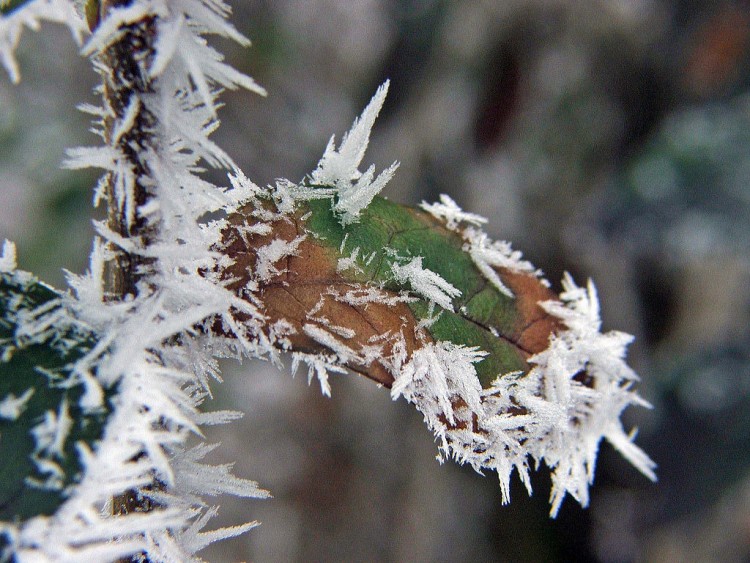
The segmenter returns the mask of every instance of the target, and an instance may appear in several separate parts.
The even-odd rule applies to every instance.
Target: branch
[[[156,118],[148,108],[144,99],[155,94],[155,79],[148,70],[155,56],[156,17],[148,16],[120,26],[116,38],[93,58],[102,80],[103,111],[103,138],[114,157],[113,169],[103,177],[103,189],[107,206],[107,223],[109,230],[125,240],[132,240],[139,248],[147,248],[154,240],[158,225],[152,217],[144,216],[140,210],[154,198],[155,183],[148,161],[148,153],[159,152],[155,135]],[[142,254],[133,254],[121,246],[111,245],[112,259],[107,266],[105,289],[108,298],[117,301],[138,296],[138,282],[152,273],[153,260],[144,258]],[[113,11],[124,13],[134,3],[130,0],[103,0],[100,7],[101,16],[95,22],[112,15]]]
[[[198,271],[214,264],[215,256],[209,249],[218,235],[199,220],[228,202],[224,191],[197,176],[201,163],[232,168],[231,158],[207,138],[216,127],[215,96],[220,89],[240,86],[258,90],[253,81],[224,64],[221,56],[203,38],[212,33],[246,42],[225,20],[230,10],[220,1],[180,0],[158,3],[136,0],[129,2],[106,2],[88,16],[98,26],[83,49],[102,77],[103,107],[83,107],[98,118],[95,125],[106,146],[71,150],[68,167],[102,167],[107,172],[97,187],[96,199],[108,204],[108,220],[96,227],[104,241],[96,239],[89,274],[68,276],[74,295],[63,296],[65,314],[87,326],[96,337],[83,371],[114,396],[104,430],[92,449],[78,452],[84,470],[53,515],[1,523],[13,555],[41,560],[113,560],[133,557],[154,560],[189,560],[208,543],[248,531],[255,523],[205,532],[201,530],[216,511],[204,497],[222,493],[261,498],[269,495],[253,482],[232,476],[228,467],[204,465],[202,458],[211,448],[202,443],[192,448],[187,446],[205,424],[220,424],[236,418],[236,413],[202,413],[198,407],[210,395],[209,382],[218,375],[212,344],[194,329],[198,323],[227,309],[226,289],[207,284]],[[42,0],[31,0],[7,18],[0,16],[0,55],[10,59],[22,17],[34,15]],[[12,394],[5,408],[17,410],[24,395]],[[67,0],[46,0],[46,6],[54,2],[72,7]],[[16,34],[5,43],[7,29]],[[101,512],[109,504],[114,513]]]
[[[438,439],[442,455],[473,466],[476,470],[493,469],[498,473],[504,503],[509,501],[509,478],[515,470],[530,491],[530,467],[545,463],[552,473],[551,515],[555,515],[567,493],[586,506],[599,445],[604,437],[646,476],[655,480],[654,463],[633,442],[633,434],[624,431],[619,416],[630,405],[648,406],[631,388],[638,376],[623,362],[631,337],[618,332],[600,333],[599,303],[593,284],[581,289],[567,276],[557,297],[541,274],[505,241],[492,241],[480,228],[486,219],[463,211],[447,196],[417,209],[396,204],[374,194],[373,185],[381,188],[395,167],[375,178],[373,166],[363,174],[358,170],[375,116],[383,103],[386,88],[382,86],[336,150],[332,138],[316,171],[299,185],[284,180],[263,190],[238,173],[233,179],[234,190],[245,195],[243,204],[233,208],[215,248],[227,259],[211,274],[236,295],[233,311],[218,318],[210,329],[216,334],[236,337],[244,348],[277,360],[278,351],[292,352],[292,368],[306,363],[310,380],[316,376],[325,395],[332,393],[328,375],[350,369],[368,377],[415,404]],[[244,313],[242,305],[263,315]]]

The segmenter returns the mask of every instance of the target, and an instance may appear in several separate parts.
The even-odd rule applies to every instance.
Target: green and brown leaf
[[[326,346],[311,336],[310,324],[329,331],[356,354],[350,356],[346,366],[388,387],[395,381],[388,359],[399,342],[408,356],[425,341],[446,341],[469,347],[477,347],[489,354],[475,366],[482,385],[487,388],[498,375],[529,369],[527,358],[547,348],[550,335],[558,329],[559,321],[549,315],[538,303],[557,298],[535,274],[507,269],[495,269],[503,282],[515,296],[506,296],[483,276],[466,250],[464,238],[422,209],[403,206],[377,196],[360,215],[358,223],[343,226],[332,210],[331,199],[317,199],[299,204],[292,215],[275,215],[268,233],[256,234],[275,208],[269,200],[250,204],[229,219],[230,226],[223,233],[224,252],[235,261],[223,274],[231,289],[241,296],[256,271],[264,248],[280,240],[290,243],[303,237],[291,254],[284,255],[275,265],[275,273],[264,279],[257,279],[257,289],[251,293],[270,322],[282,321],[294,328],[288,338],[293,350],[311,353],[326,352]],[[440,308],[393,275],[393,265],[420,256],[423,268],[437,274],[461,293],[452,300],[453,311]],[[380,346],[378,354],[366,354],[374,345]]]

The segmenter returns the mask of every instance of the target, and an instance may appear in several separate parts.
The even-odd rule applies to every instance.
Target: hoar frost
[[[115,390],[103,435],[94,449],[82,445],[76,450],[84,471],[53,516],[0,524],[9,543],[7,549],[20,561],[88,561],[143,557],[155,561],[190,561],[208,543],[247,532],[256,522],[206,532],[204,528],[216,511],[207,498],[222,493],[261,498],[269,495],[253,482],[231,475],[227,466],[210,466],[201,461],[209,446],[186,447],[188,440],[201,439],[201,425],[229,422],[235,414],[201,412],[198,407],[210,395],[209,382],[219,377],[214,354],[227,353],[257,355],[258,346],[236,338],[230,351],[222,339],[209,339],[199,325],[210,318],[228,316],[230,308],[243,311],[250,323],[262,318],[251,304],[240,300],[204,274],[223,259],[210,249],[220,237],[217,225],[201,219],[235,203],[234,195],[197,176],[203,164],[237,170],[230,157],[208,137],[216,128],[217,96],[222,89],[242,88],[263,93],[253,80],[224,63],[222,55],[208,44],[206,36],[226,37],[245,45],[249,42],[226,20],[231,10],[222,0],[131,1],[127,6],[110,7],[92,35],[82,42],[87,29],[74,0],[29,0],[0,18],[0,59],[15,80],[19,79],[14,54],[23,27],[36,28],[42,20],[66,23],[104,80],[123,93],[123,107],[115,107],[106,97],[101,108],[85,105],[80,108],[95,117],[94,131],[101,136],[105,146],[74,149],[67,154],[69,168],[100,167],[107,172],[94,194],[97,203],[112,195],[110,203],[128,230],[142,221],[152,229],[150,238],[124,236],[103,222],[95,225],[102,240],[95,241],[89,274],[68,276],[72,291],[54,315],[38,312],[25,330],[30,334],[73,318],[98,336],[96,345],[73,366],[75,375],[88,387],[75,407],[86,410],[103,404],[103,389]],[[35,462],[49,479],[39,486],[55,486],[60,471],[57,460],[71,420],[65,403],[57,411],[50,411],[34,428]],[[126,252],[152,265],[139,281],[137,294],[118,302],[105,294],[105,265],[116,252]],[[142,95],[110,66],[131,54],[139,80],[150,83],[148,95]],[[147,498],[153,509],[113,515],[113,499],[125,495]],[[3,397],[3,415],[22,413],[21,397]],[[115,61],[106,52],[127,34],[134,38]],[[0,270],[9,271],[16,265],[11,245],[5,244]],[[145,114],[149,131],[140,139]],[[144,187],[150,191],[146,203],[140,195]]]
[[[530,492],[530,469],[544,463],[552,473],[551,514],[556,515],[567,493],[586,506],[598,449],[603,437],[648,478],[655,479],[654,464],[633,442],[633,434],[626,433],[620,421],[621,412],[630,405],[649,406],[631,388],[638,376],[623,362],[630,337],[618,332],[601,333],[598,300],[593,284],[581,289],[566,274],[560,299],[535,304],[557,320],[546,344],[527,358],[528,371],[499,373],[483,389],[476,368],[489,354],[479,347],[432,338],[431,327],[444,314],[454,314],[463,293],[435,271],[425,267],[423,257],[387,247],[380,249],[380,280],[361,281],[374,258],[348,237],[376,196],[373,182],[358,172],[374,120],[384,98],[386,83],[376,94],[336,151],[332,138],[314,174],[297,186],[282,180],[271,191],[273,199],[285,207],[286,214],[271,216],[263,203],[251,204],[251,215],[269,230],[312,199],[327,199],[344,232],[333,269],[341,279],[361,280],[346,293],[332,286],[322,292],[342,305],[356,307],[390,299],[394,305],[422,300],[429,304],[428,317],[412,326],[381,335],[376,349],[319,315],[324,301],[311,305],[299,330],[324,350],[318,353],[295,351],[293,365],[308,364],[310,378],[317,377],[326,396],[331,393],[329,374],[343,366],[356,369],[379,362],[393,375],[392,398],[404,397],[419,409],[436,436],[442,456],[469,464],[478,471],[493,469],[499,476],[503,502],[509,502],[510,476],[516,471]],[[487,219],[464,211],[449,196],[441,196],[439,204],[422,203],[421,209],[462,240],[462,249],[487,283],[511,302],[517,298],[500,276],[505,272],[547,289],[549,285],[540,272],[506,241],[493,241],[480,229]],[[310,210],[295,219],[297,227],[304,229]],[[259,264],[266,269],[265,245],[257,251]],[[308,230],[308,242],[327,236]],[[486,330],[499,339],[498,330],[490,325]],[[417,343],[410,353],[407,341]],[[254,298],[262,302],[260,290]]]
[[[28,389],[18,397],[11,393],[10,393],[0,401],[0,418],[13,421],[17,419],[25,409],[29,400],[36,390],[32,389]]]
[[[373,167],[359,171],[375,120],[385,99],[389,83],[383,84],[337,148],[332,136],[316,169],[299,184],[282,179],[266,189],[254,185],[208,137],[216,127],[217,90],[240,87],[263,93],[252,80],[229,67],[203,37],[209,33],[247,43],[225,19],[230,9],[218,0],[176,0],[158,3],[134,0],[128,7],[112,10],[83,48],[94,59],[121,37],[120,28],[152,18],[155,23],[154,51],[141,73],[155,84],[154,95],[132,98],[106,135],[102,122],[97,129],[108,145],[70,151],[68,166],[105,168],[117,207],[131,226],[139,216],[157,229],[150,242],[123,237],[101,222],[96,229],[109,246],[96,241],[88,275],[68,277],[74,294],[66,299],[65,310],[100,334],[100,341],[77,367],[81,378],[95,388],[118,388],[105,433],[97,449],[79,448],[85,472],[55,516],[5,526],[17,555],[38,560],[116,559],[142,553],[156,561],[188,560],[209,542],[248,531],[255,523],[208,532],[200,531],[217,511],[203,497],[224,492],[244,496],[268,496],[252,482],[232,476],[228,466],[209,466],[201,462],[212,446],[186,447],[188,437],[200,436],[200,425],[231,421],[233,413],[200,413],[199,406],[210,393],[208,381],[219,376],[213,355],[262,357],[280,363],[279,350],[292,352],[292,370],[304,364],[325,395],[331,394],[329,375],[353,366],[382,365],[393,379],[391,394],[414,403],[437,438],[442,456],[498,473],[504,503],[509,500],[509,480],[515,470],[530,490],[530,467],[544,462],[552,471],[551,513],[556,514],[566,493],[587,505],[599,443],[604,437],[647,477],[655,480],[654,465],[623,428],[619,416],[630,405],[648,406],[630,387],[637,377],[623,361],[630,337],[616,332],[601,334],[597,295],[592,284],[582,289],[566,276],[561,298],[541,305],[561,323],[544,350],[528,357],[529,372],[500,373],[483,389],[475,369],[489,354],[479,347],[431,338],[430,323],[453,312],[462,292],[437,272],[425,267],[422,256],[384,248],[391,260],[385,280],[323,286],[318,297],[363,311],[376,306],[408,309],[420,299],[429,302],[429,322],[410,323],[404,315],[397,326],[360,342],[342,320],[324,315],[320,300],[310,303],[300,322],[269,318],[263,302],[263,286],[288,274],[286,266],[317,233],[297,232],[290,238],[275,237],[277,229],[303,226],[311,212],[294,216],[302,204],[325,199],[343,229],[356,224],[397,169],[397,162],[376,176]],[[464,211],[446,195],[436,204],[423,203],[421,209],[461,239],[466,254],[487,283],[508,299],[517,298],[498,274],[499,269],[546,283],[538,272],[505,242],[491,241],[481,229],[487,219]],[[8,16],[0,16],[0,58],[16,79],[14,51],[22,27],[46,19],[64,22],[77,34],[82,25],[67,0],[32,0]],[[113,247],[152,260],[155,267],[132,300],[107,301],[101,281]],[[145,107],[155,118],[153,145],[136,153],[148,174],[138,179],[121,144]],[[266,236],[235,292],[227,287],[237,281],[220,275],[235,263],[224,235],[231,230],[245,244]],[[114,497],[136,488],[149,495],[157,508],[145,513],[114,516],[100,511]],[[65,412],[53,412],[37,428],[40,463],[56,450],[58,438],[65,435]],[[345,253],[345,238],[333,270],[336,275],[361,275],[375,257],[356,246]],[[201,162],[231,170],[231,189],[220,189],[196,175]],[[207,223],[202,218],[219,210],[231,217],[250,208],[250,221],[238,227],[223,219]],[[25,397],[6,397],[0,407],[4,416],[18,416]],[[136,191],[140,181],[155,186],[153,197],[140,207]],[[293,338],[301,336],[324,350],[317,353],[294,349]],[[13,248],[5,245],[0,272],[16,267]],[[101,120],[110,115],[111,107],[82,108]],[[88,408],[103,398],[93,391],[84,396]],[[96,66],[106,79],[110,70],[99,61]],[[96,196],[103,200],[105,184],[101,182]]]
[[[377,91],[359,119],[355,121],[351,129],[344,137],[338,149],[335,148],[335,137],[332,136],[316,169],[311,175],[311,181],[315,184],[335,187],[337,199],[334,206],[335,211],[340,214],[342,223],[346,225],[356,221],[359,214],[385,186],[398,168],[398,162],[392,165],[376,177],[374,175],[374,164],[363,173],[358,169],[367,148],[372,127],[381,109],[388,91],[389,84],[387,80]]]
[[[489,469],[497,470],[504,502],[509,502],[510,478],[515,469],[531,493],[529,458],[537,464],[543,462],[550,468],[552,477],[551,514],[556,515],[566,494],[570,494],[585,507],[589,502],[588,488],[593,482],[596,457],[601,439],[605,438],[651,481],[656,479],[654,462],[633,443],[633,436],[625,432],[620,421],[621,412],[630,405],[649,406],[629,387],[639,378],[623,361],[630,336],[615,332],[600,334],[599,302],[592,282],[584,292],[566,275],[561,302],[548,302],[543,306],[566,324],[567,329],[553,336],[548,349],[528,359],[534,366],[528,374],[500,374],[488,389],[481,389],[473,366],[481,357],[476,349],[447,346],[443,343],[426,346],[400,367],[392,391],[392,397],[403,396],[423,412],[427,424],[438,438],[443,454],[478,470]],[[584,385],[584,377],[591,381]]]
[[[445,280],[438,274],[422,266],[422,258],[418,256],[403,264],[396,262],[392,263],[393,278],[400,283],[408,283],[415,293],[447,310],[453,310],[452,299],[460,296],[460,291]]]

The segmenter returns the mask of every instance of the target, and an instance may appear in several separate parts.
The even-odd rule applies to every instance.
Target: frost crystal
[[[329,373],[346,373],[346,369],[340,364],[340,358],[334,355],[326,355],[324,354],[314,355],[302,353],[294,353],[292,357],[292,364],[291,369],[292,373],[296,372],[300,364],[305,363],[308,367],[308,383],[311,383],[313,377],[317,377],[321,388],[323,395],[331,397],[331,389],[329,381]],[[323,341],[328,341],[325,337]]]
[[[430,204],[423,201],[419,207],[429,213],[436,218],[445,221],[447,229],[456,231],[460,223],[468,223],[476,226],[480,226],[487,223],[487,219],[479,215],[463,211],[452,198],[445,194],[440,194],[440,203],[436,203]]]
[[[20,396],[18,397],[11,393],[1,400],[0,401],[0,418],[13,421],[17,419],[25,409],[28,402],[34,392],[34,389],[29,389]]]
[[[257,261],[254,274],[262,281],[268,281],[281,272],[275,266],[275,264],[287,257],[295,254],[299,245],[305,238],[305,236],[300,236],[290,242],[285,241],[281,239],[275,239],[265,246],[259,249],[257,253]]]
[[[338,149],[334,148],[335,136],[332,136],[316,169],[310,176],[312,184],[335,187],[337,198],[333,209],[340,215],[342,224],[346,225],[357,221],[360,213],[385,186],[398,168],[398,163],[394,163],[375,178],[373,164],[363,173],[358,169],[369,143],[370,132],[383,104],[390,84],[387,80],[377,91],[359,119],[355,120],[349,132],[344,136]]]
[[[350,256],[338,259],[337,266],[337,272],[341,273],[345,271],[350,270],[361,273],[362,271],[361,267],[358,264],[358,256],[360,251],[360,247],[356,247],[351,252]],[[343,251],[344,244],[342,243],[341,251]]]
[[[457,298],[462,293],[436,273],[422,266],[422,256],[416,256],[407,263],[402,265],[397,262],[392,263],[392,269],[395,280],[401,283],[408,283],[415,293],[447,310],[453,311],[452,299]]]
[[[633,443],[633,435],[625,432],[620,421],[621,412],[630,405],[649,406],[629,387],[638,377],[624,362],[625,350],[632,337],[616,332],[601,334],[598,302],[593,284],[582,290],[566,275],[561,302],[552,301],[544,305],[546,309],[565,323],[567,329],[553,337],[547,350],[529,358],[534,367],[526,374],[500,374],[488,389],[479,389],[474,364],[481,359],[481,352],[444,343],[431,344],[414,353],[410,361],[400,365],[392,393],[394,397],[403,396],[423,412],[426,422],[440,441],[442,452],[462,463],[468,463],[477,470],[492,469],[498,472],[504,502],[509,502],[510,478],[515,469],[530,492],[529,459],[536,465],[544,462],[552,472],[551,515],[556,515],[566,494],[570,494],[584,506],[588,504],[588,488],[593,483],[595,462],[601,438],[605,438],[648,478],[655,481],[654,462]]]
[[[444,417],[449,425],[455,425],[465,412],[481,410],[481,387],[474,367],[486,354],[477,348],[460,346],[449,342],[428,343],[413,354],[409,362],[401,366],[391,391],[394,400],[402,395],[409,401],[417,404],[428,422]],[[431,425],[440,439],[447,453],[449,446],[446,442],[447,436],[437,426]],[[462,404],[453,404],[458,396],[463,400]]]
[[[6,239],[3,244],[2,253],[0,256],[0,273],[12,273],[16,268],[16,249],[15,244]]]
[[[75,408],[90,409],[102,404],[102,389],[113,390],[112,408],[101,440],[93,450],[81,445],[78,451],[83,468],[81,478],[54,515],[0,525],[10,542],[8,549],[21,561],[92,561],[142,557],[155,561],[190,561],[206,544],[250,530],[256,523],[209,531],[202,531],[216,511],[204,497],[225,493],[251,497],[268,496],[254,482],[231,476],[229,466],[209,466],[201,460],[210,449],[205,443],[189,450],[185,443],[201,436],[200,424],[228,422],[233,416],[200,412],[199,406],[210,393],[209,382],[219,376],[212,354],[223,352],[221,339],[208,339],[201,324],[211,319],[228,320],[230,308],[242,313],[249,327],[263,319],[252,305],[239,300],[208,274],[222,258],[211,249],[220,237],[221,222],[205,222],[204,217],[236,202],[237,197],[198,176],[204,163],[238,172],[230,157],[208,137],[216,128],[217,94],[223,89],[240,87],[263,93],[253,80],[231,68],[205,38],[211,35],[248,43],[226,20],[230,10],[222,0],[134,0],[124,7],[110,9],[83,48],[106,83],[116,83],[118,79],[105,52],[127,33],[139,34],[148,27],[147,40],[134,41],[129,48],[143,50],[137,60],[139,80],[150,81],[148,96],[131,89],[123,108],[114,108],[107,98],[102,108],[82,107],[96,118],[95,128],[106,146],[70,150],[68,167],[101,167],[108,173],[97,189],[96,200],[104,200],[109,189],[116,209],[130,230],[142,219],[152,230],[148,238],[126,236],[103,223],[96,226],[104,241],[95,242],[89,274],[67,276],[74,293],[65,297],[57,318],[41,314],[29,319],[24,328],[29,335],[40,334],[65,318],[74,318],[97,334],[97,343],[74,367],[75,377],[87,387]],[[79,39],[86,28],[71,0],[30,0],[0,20],[0,57],[14,80],[18,77],[13,53],[23,26],[35,28],[41,20],[64,22]],[[68,434],[72,405],[49,411],[36,425],[34,462],[45,479],[29,485],[48,487],[60,484],[59,454]],[[116,251],[125,251],[154,265],[139,280],[137,294],[119,301],[105,294],[105,265]],[[112,514],[113,497],[136,494],[136,501],[152,505],[151,511]],[[19,416],[24,397],[3,397],[2,416]],[[268,249],[265,275],[270,275],[277,258],[294,251],[293,245]],[[13,247],[6,243],[0,263],[0,271],[12,271],[15,266]],[[233,346],[248,354],[260,355],[259,344],[237,339]],[[146,138],[135,140],[146,116],[149,124]],[[145,188],[150,193],[145,204],[138,191]]]
[[[530,262],[522,260],[522,252],[512,250],[510,243],[503,241],[492,241],[479,227],[487,222],[487,219],[479,215],[463,211],[449,195],[441,194],[439,203],[429,204],[423,201],[419,207],[445,223],[445,227],[452,231],[459,232],[466,242],[464,249],[471,257],[474,263],[487,280],[499,291],[509,297],[513,297],[512,291],[502,282],[495,268],[502,268],[516,272],[542,274]],[[460,230],[461,223],[473,225]]]
[[[495,268],[504,268],[516,272],[534,273],[540,275],[541,273],[530,263],[521,259],[522,252],[512,250],[510,243],[503,241],[491,241],[485,233],[472,228],[468,228],[461,234],[467,242],[464,247],[479,270],[496,289],[509,297],[513,297],[513,293],[501,280]]]

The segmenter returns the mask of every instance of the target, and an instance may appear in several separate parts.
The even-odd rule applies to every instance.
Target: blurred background
[[[273,491],[272,501],[219,499],[223,525],[258,519],[263,525],[243,537],[208,548],[202,556],[211,561],[693,561],[750,562],[750,154],[750,3],[744,1],[654,0],[347,0],[240,0],[233,2],[235,24],[254,41],[250,50],[220,42],[232,63],[266,87],[268,98],[229,92],[215,139],[256,183],[263,185],[281,176],[297,181],[314,168],[331,134],[340,139],[382,81],[391,78],[390,92],[365,159],[381,169],[397,159],[402,165],[387,188],[389,198],[412,205],[447,192],[466,210],[487,216],[492,237],[510,240],[556,284],[567,269],[581,282],[591,276],[599,288],[605,327],[636,334],[629,360],[642,376],[641,393],[655,408],[627,411],[626,422],[639,428],[638,443],[658,462],[659,483],[651,484],[603,444],[588,510],[567,498],[556,521],[548,517],[549,478],[544,468],[535,473],[532,498],[515,482],[510,506],[502,506],[496,477],[435,460],[436,447],[419,414],[403,401],[391,402],[388,392],[357,376],[335,377],[330,400],[304,377],[260,363],[228,364],[209,408],[233,408],[247,413],[243,421],[211,431],[208,439],[222,443],[212,461],[235,462],[235,471]],[[96,78],[65,31],[50,26],[24,36],[19,54],[24,81],[17,87],[0,77],[0,237],[17,241],[20,265],[60,288],[65,284],[61,268],[84,271],[92,237],[90,200],[97,173],[60,170],[66,147],[98,143],[75,104],[95,101]]]

